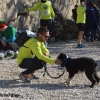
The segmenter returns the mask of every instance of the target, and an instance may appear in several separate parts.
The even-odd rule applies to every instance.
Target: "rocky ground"
[[[54,79],[50,78],[46,73],[44,77],[43,78],[44,69],[42,69],[36,72],[36,75],[41,79],[37,80],[32,80],[32,83],[30,84],[23,83],[19,78],[19,75],[21,71],[22,73],[22,69],[20,69],[17,65],[16,60],[6,59],[2,59],[4,60],[0,60],[0,100],[100,100],[100,84],[95,86],[94,88],[89,88],[90,82],[86,77],[84,73],[82,74],[76,75],[72,80],[70,85],[66,86],[62,85],[63,82],[67,79],[68,73],[66,72],[62,77],[58,79]],[[77,42],[77,40],[71,40],[69,41],[60,41],[52,43],[48,45],[48,49],[50,50],[51,56],[52,57],[56,58],[58,54],[62,52],[74,58],[76,58],[86,56],[95,59],[98,64],[98,74],[100,77],[100,43],[99,41],[91,42],[87,42],[83,41],[84,45],[85,43],[85,48],[76,48]],[[49,73],[53,76],[57,76],[63,72],[57,68],[59,67],[55,65],[49,65],[48,63],[48,69]]]

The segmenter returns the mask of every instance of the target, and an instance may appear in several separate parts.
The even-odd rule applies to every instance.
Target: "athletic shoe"
[[[83,48],[85,46],[82,44],[77,44],[77,48]]]
[[[14,56],[12,53],[7,52],[7,55],[4,57],[6,58]]]
[[[31,79],[36,79],[36,80],[40,78],[36,76],[32,73],[31,75]]]
[[[23,74],[21,72],[19,76],[21,79],[22,80],[26,83],[30,83],[31,81],[30,77],[28,76],[30,75]]]
[[[90,39],[91,42],[94,42],[94,39]]]
[[[0,60],[3,60],[3,57],[0,57]]]
[[[4,57],[4,53],[0,52],[0,59],[1,61]]]
[[[90,39],[86,39],[86,42],[90,42]]]
[[[17,58],[17,54],[15,53],[13,57],[10,59],[16,59]]]

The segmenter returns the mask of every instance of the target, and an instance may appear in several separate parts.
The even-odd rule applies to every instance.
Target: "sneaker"
[[[30,77],[28,76],[30,75],[23,74],[21,72],[19,76],[21,79],[22,80],[26,83],[30,83],[31,81]]]
[[[94,42],[94,39],[89,40],[92,42]]]
[[[0,60],[3,60],[3,57],[0,57]]]
[[[39,79],[39,77],[35,76],[32,72],[31,77],[31,79]]]
[[[7,52],[7,56],[6,54],[5,58],[12,57],[14,55],[11,53]]]
[[[90,39],[86,39],[86,42],[90,42]]]
[[[16,59],[17,58],[17,54],[13,54],[15,55],[10,59]]]
[[[83,48],[85,46],[82,44],[77,44],[77,48]]]
[[[7,51],[1,50],[1,54],[2,52],[4,56],[3,56],[4,58],[7,54]]]
[[[0,59],[1,61],[4,57],[4,53],[0,52]]]

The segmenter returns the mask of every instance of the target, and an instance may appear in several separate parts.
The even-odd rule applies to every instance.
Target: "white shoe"
[[[0,52],[0,59],[1,61],[4,57],[4,53]]]
[[[5,54],[3,55],[6,56],[7,55],[7,51],[1,50],[1,53]]]

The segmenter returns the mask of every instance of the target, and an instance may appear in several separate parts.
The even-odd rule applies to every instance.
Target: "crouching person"
[[[7,56],[6,54],[6,58],[9,54],[13,56],[12,58],[16,58],[17,56],[18,50],[19,48],[16,43],[13,42],[15,41],[17,34],[17,30],[12,26],[8,26],[6,22],[4,20],[0,20],[0,53],[5,53],[6,51]],[[10,50],[13,51],[13,54],[10,53]]]
[[[19,77],[25,82],[29,82],[30,83],[32,78],[34,79],[38,79],[37,78],[34,74],[35,71],[39,69],[43,68],[43,67],[46,63],[53,64],[61,65],[62,62],[60,60],[56,60],[52,58],[50,58],[50,56],[49,52],[46,47],[45,48],[44,42],[46,42],[49,36],[49,30],[45,27],[40,27],[37,32],[37,37],[35,38],[31,38],[23,44],[25,45],[23,46],[19,49],[18,57],[17,55],[17,61],[20,68],[25,69],[27,69],[21,73],[20,73]]]

